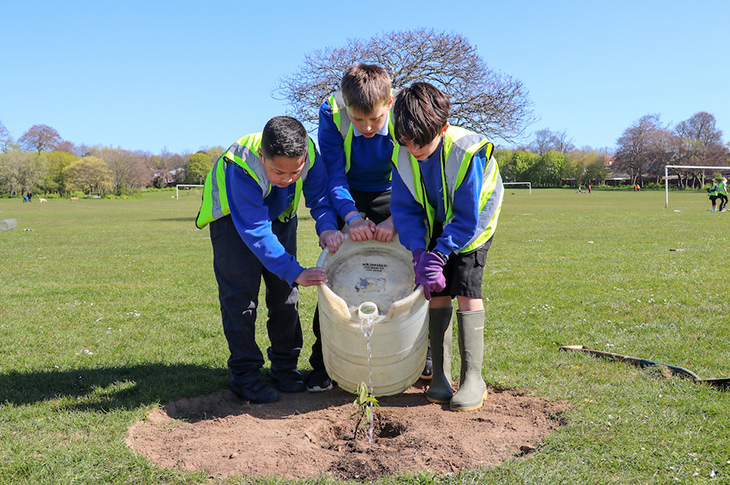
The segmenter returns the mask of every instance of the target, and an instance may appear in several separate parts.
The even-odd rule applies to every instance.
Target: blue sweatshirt
[[[228,163],[225,177],[227,194],[231,214],[235,227],[245,243],[267,269],[291,285],[304,269],[298,262],[295,256],[288,253],[272,231],[271,221],[276,219],[292,202],[295,192],[295,183],[281,189],[272,184],[270,193],[264,199],[260,185],[235,163]],[[327,196],[327,179],[324,165],[318,155],[303,184],[303,193],[306,205],[315,221],[317,234],[330,229],[336,230],[336,216]]]
[[[464,180],[455,193],[451,205],[453,217],[447,222],[443,194],[441,156],[443,140],[437,150],[429,157],[419,163],[428,201],[436,210],[435,221],[444,223],[443,233],[438,239],[435,248],[447,256],[464,248],[476,235],[479,212],[479,203],[483,180],[483,173],[486,162],[486,153],[484,148],[473,157]],[[426,214],[424,209],[413,197],[396,170],[393,170],[393,186],[391,200],[391,212],[402,244],[412,252],[419,248],[426,249],[428,245],[427,235]]]
[[[327,168],[329,184],[330,199],[338,215],[343,219],[349,213],[357,210],[353,199],[350,193],[350,189],[366,192],[377,192],[391,189],[392,152],[393,143],[388,132],[388,121],[382,129],[371,138],[366,138],[353,127],[353,135],[350,170],[346,173],[345,168],[346,164],[343,138],[333,120],[331,108],[326,101],[320,106],[319,117],[318,142],[322,157]]]

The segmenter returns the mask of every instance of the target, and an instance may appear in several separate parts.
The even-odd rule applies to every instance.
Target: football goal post
[[[510,185],[527,185],[529,190],[529,194],[531,195],[531,182],[503,182],[504,187],[505,186]]]
[[[190,188],[197,187],[204,187],[204,185],[194,184],[180,184],[176,186],[176,200],[179,199],[179,193],[181,187],[185,189],[182,190],[190,190]],[[195,191],[196,195],[199,192]]]
[[[730,167],[724,166],[707,166],[685,165],[665,165],[665,208],[668,208],[669,192],[669,180],[668,175],[669,169],[700,169],[704,170],[725,171],[730,170]]]

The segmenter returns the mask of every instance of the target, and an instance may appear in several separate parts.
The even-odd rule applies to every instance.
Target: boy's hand
[[[352,241],[360,242],[372,239],[374,234],[376,231],[376,226],[374,222],[360,218],[357,218],[348,225],[348,232]]]
[[[341,231],[335,230],[326,230],[320,235],[319,244],[322,249],[328,248],[331,254],[335,254],[344,240],[345,236]]]
[[[391,216],[387,219],[376,226],[374,237],[374,239],[380,242],[388,242],[392,241],[397,231],[396,230]]]
[[[316,267],[311,267],[313,268],[308,268],[302,271],[299,276],[294,281],[301,286],[307,287],[310,286],[320,285],[328,281],[327,277],[326,272],[324,268]]]

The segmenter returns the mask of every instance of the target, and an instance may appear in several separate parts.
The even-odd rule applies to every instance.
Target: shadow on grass
[[[160,218],[154,219],[154,221],[159,222],[189,222],[194,226],[196,221],[196,217],[194,214],[193,216],[177,217]]]
[[[207,394],[226,387],[228,376],[228,370],[223,368],[218,369],[204,366],[180,364],[171,365],[161,364],[148,364],[135,366],[26,372],[12,372],[0,375],[0,406],[4,403],[19,405],[37,404],[46,401],[60,401],[61,407],[82,411],[109,411],[117,409],[131,409],[144,405],[171,401],[179,398]]]

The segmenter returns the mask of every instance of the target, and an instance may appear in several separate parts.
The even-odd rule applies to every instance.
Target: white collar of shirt
[[[386,121],[383,126],[376,134],[377,135],[381,135],[386,136],[388,135],[389,115],[389,110],[386,117]],[[353,123],[353,135],[357,137],[362,136],[363,136],[363,134],[357,130]]]

